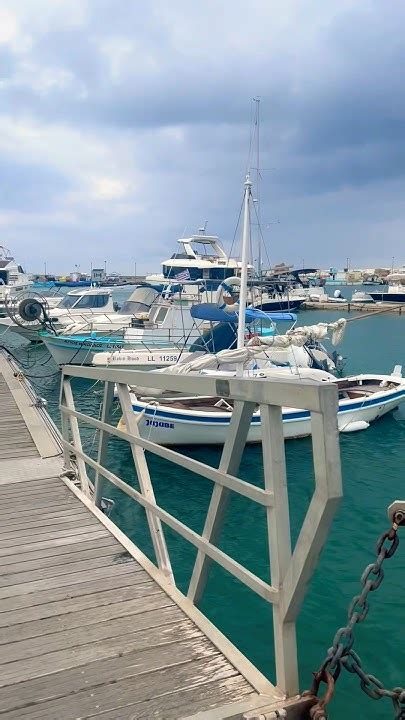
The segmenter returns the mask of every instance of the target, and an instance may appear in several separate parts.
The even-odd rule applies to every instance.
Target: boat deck
[[[57,440],[19,378],[15,376],[12,365],[0,354],[1,433],[0,438],[0,646],[0,713],[3,720],[65,720],[99,718],[103,720],[193,718],[258,718],[258,707],[280,708],[286,706],[277,690],[186,600],[182,604],[156,580],[130,541],[62,475],[62,457]],[[295,705],[292,717],[304,717]]]

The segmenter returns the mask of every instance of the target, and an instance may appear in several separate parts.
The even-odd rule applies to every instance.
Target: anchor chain
[[[360,581],[362,585],[361,592],[353,597],[348,610],[348,622],[346,626],[339,629],[334,637],[332,646],[328,651],[327,655],[320,668],[315,674],[310,690],[303,693],[304,697],[316,697],[317,702],[311,707],[309,713],[311,720],[327,720],[326,707],[334,694],[335,684],[343,668],[359,677],[361,689],[371,698],[378,700],[384,697],[390,698],[393,703],[395,720],[405,720],[405,687],[386,689],[381,681],[373,675],[364,671],[360,658],[353,649],[354,639],[354,629],[357,624],[364,621],[369,611],[368,594],[379,588],[384,577],[383,563],[387,559],[392,557],[398,548],[399,542],[397,530],[400,525],[405,526],[405,504],[399,503],[393,503],[392,526],[378,538],[376,549],[377,559],[365,568]],[[321,683],[325,683],[327,687],[325,694],[322,698],[318,698],[318,693]]]

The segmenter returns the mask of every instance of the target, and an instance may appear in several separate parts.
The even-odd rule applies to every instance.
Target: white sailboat
[[[338,424],[340,431],[347,432],[366,429],[372,421],[392,410],[405,400],[405,381],[398,366],[391,375],[356,375],[339,380],[329,373],[317,370],[292,368],[286,369],[276,368],[269,363],[267,369],[244,368],[242,362],[244,356],[251,362],[252,358],[244,343],[244,322],[247,294],[247,261],[250,242],[250,219],[251,181],[248,175],[245,182],[241,283],[239,301],[238,345],[236,351],[226,357],[226,350],[220,358],[234,364],[234,369],[223,372],[223,376],[248,374],[253,375],[261,381],[291,378],[299,382],[306,377],[337,385],[339,395]],[[141,436],[163,445],[181,445],[188,444],[215,445],[224,443],[233,410],[232,402],[224,397],[177,396],[167,397],[161,396],[158,391],[143,389],[133,389],[131,396],[132,406],[137,418]],[[285,438],[301,437],[312,434],[310,413],[303,409],[284,408],[282,413]],[[247,443],[261,443],[261,421],[259,407],[253,413]],[[194,364],[190,363],[182,371],[192,372]],[[214,369],[214,374],[220,377],[222,373]],[[199,369],[199,372],[213,372]]]

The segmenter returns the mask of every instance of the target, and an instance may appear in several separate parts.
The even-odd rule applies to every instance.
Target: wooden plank
[[[44,478],[49,478],[62,472],[63,468],[62,463],[62,458],[57,456],[45,458],[41,458],[38,454],[38,456],[29,458],[21,458],[1,461],[0,486],[2,489],[7,485],[18,487],[26,487],[28,483],[37,479]]]
[[[56,534],[61,537],[69,534],[69,530],[74,530],[78,535],[82,529],[90,529],[101,526],[88,515],[70,520],[48,523],[37,526],[25,527],[19,527],[16,529],[9,529],[8,531],[0,532],[0,546],[8,540],[17,539],[21,542],[26,542],[26,538],[32,538],[34,542],[43,535]]]
[[[92,549],[63,554],[55,556],[34,558],[29,560],[21,559],[26,556],[17,556],[14,562],[3,566],[1,573],[2,578],[6,579],[8,575],[30,571],[34,572],[41,571],[45,572],[49,569],[56,568],[63,568],[70,563],[89,562],[111,556],[118,559],[129,556],[111,539],[110,543],[106,545],[98,546]]]
[[[42,558],[57,558],[69,554],[84,552],[88,550],[92,550],[108,546],[112,546],[117,548],[117,552],[121,551],[121,547],[110,535],[104,536],[99,537],[82,542],[82,538],[76,538],[76,542],[71,543],[69,538],[69,543],[57,546],[48,546],[42,549],[37,549],[33,550],[30,546],[15,547],[15,552],[7,556],[2,557],[1,562],[2,567],[12,564],[19,561],[36,561]]]
[[[8,509],[4,514],[1,510],[1,502],[0,504],[0,522],[5,523],[15,518],[17,522],[26,519],[32,519],[34,515],[30,507],[22,509],[17,504],[13,510]],[[47,507],[35,509],[35,517],[45,514],[51,514],[57,512],[72,511],[81,506],[69,499],[68,501],[52,504]]]
[[[91,521],[89,517],[87,524],[82,526],[78,525],[64,529],[49,527],[44,532],[32,535],[32,533],[28,531],[21,534],[18,539],[21,544],[27,543],[31,540],[33,545],[56,537],[62,539],[68,537],[82,535],[95,530],[100,531],[100,524],[95,521]],[[16,542],[16,537],[0,536],[0,550],[11,547],[14,549]]]
[[[0,613],[6,611],[19,609],[59,600],[63,600],[89,594],[105,591],[111,588],[129,587],[129,586],[143,583],[148,579],[148,575],[140,572],[129,575],[128,573],[115,574],[111,577],[104,577],[101,579],[88,581],[72,586],[64,586],[11,597],[0,599]]]
[[[106,555],[101,554],[91,559],[86,559],[79,561],[56,563],[49,567],[42,566],[37,569],[30,569],[27,571],[20,570],[19,563],[11,566],[16,571],[13,573],[5,573],[0,575],[0,588],[23,583],[29,583],[36,580],[54,577],[59,577],[63,575],[68,574],[85,571],[108,566],[113,567],[117,565],[127,563],[132,564],[134,571],[141,571],[140,566],[134,563],[133,559],[128,556],[124,558],[120,558],[116,552],[113,554],[114,550]],[[119,559],[115,561],[115,554]]]
[[[171,599],[156,586],[148,587],[141,586],[140,590],[144,595],[138,593],[137,597],[121,602],[113,602],[107,605],[99,607],[95,613],[93,607],[87,609],[59,614],[55,617],[47,617],[31,621],[22,621],[0,628],[0,644],[13,643],[47,634],[51,634],[95,624],[104,623],[113,619],[131,616],[131,628],[134,629],[134,624],[137,620],[136,615],[158,609],[160,610],[166,607],[177,608]],[[10,622],[13,622],[13,615],[10,613]],[[85,632],[83,636],[88,641]]]
[[[30,479],[29,482],[29,487],[35,488],[40,487],[50,487],[57,481],[62,487],[63,483],[57,474],[52,475]],[[27,489],[23,486],[15,485],[6,486],[0,490],[3,492],[17,492],[26,493]]]
[[[87,594],[65,592],[63,598],[47,602],[47,596],[41,597],[42,603],[15,609],[13,603],[9,609],[0,613],[0,628],[12,626],[17,630],[19,625],[36,620],[58,617],[58,621],[63,622],[63,614],[72,615],[88,608],[96,615],[95,609],[136,598],[155,595],[161,591],[150,579],[145,579],[141,582],[128,585],[121,581],[121,586],[116,582],[108,585],[108,589],[95,589]]]
[[[202,637],[201,632],[194,627],[191,621],[187,619],[178,621],[166,626],[158,626],[144,630],[128,631],[130,626],[128,621],[126,633],[116,638],[112,637],[91,643],[41,654],[41,644],[38,640],[38,653],[40,661],[37,656],[8,663],[0,664],[0,687],[51,674],[58,670],[63,670],[87,664],[104,658],[113,657],[131,650],[152,647],[175,643],[181,634],[189,639]],[[7,646],[2,646],[3,650]]]
[[[55,502],[65,502],[71,498],[71,494],[62,487],[55,485],[46,490],[38,490],[31,493],[25,485],[25,492],[22,496],[17,493],[6,494],[3,487],[0,495],[2,508],[12,507],[18,503],[18,506],[25,507],[31,507],[33,504],[45,502],[45,504],[51,504]]]
[[[2,518],[8,515],[14,515],[18,513],[29,513],[40,509],[44,509],[48,507],[58,507],[58,498],[52,499],[46,498],[35,500],[34,498],[31,503],[27,500],[18,504],[14,503],[6,503],[2,506],[0,506],[0,517]],[[68,497],[64,498],[60,497],[60,506],[65,505],[68,509],[77,504],[75,500]]]
[[[69,492],[66,492],[66,487],[61,480],[56,480],[52,484],[36,485],[30,483],[29,487],[27,486],[23,487],[14,485],[4,486],[1,489],[1,494],[2,502],[9,502],[13,500],[21,501],[23,499],[39,499],[43,496],[51,497],[56,495],[60,498],[64,498],[69,497]]]
[[[145,632],[147,647],[153,647],[153,637],[157,645],[164,641],[167,626],[184,622],[184,616],[173,602],[169,606],[143,612],[135,616],[133,614],[110,618],[109,621],[87,624],[85,632],[82,626],[74,627],[29,638],[11,642],[1,645],[2,658],[7,658],[7,662],[0,664],[0,674],[9,663],[30,659],[59,651],[73,649],[76,655],[82,646],[93,646],[104,640],[113,639],[119,642],[118,638],[134,632],[141,634],[141,631],[151,630],[150,634]],[[141,642],[138,636],[135,647],[139,647]],[[137,624],[134,628],[133,618]],[[178,638],[177,631],[175,637]]]
[[[80,543],[89,540],[95,540],[99,538],[104,538],[108,537],[104,529],[101,530],[97,526],[92,532],[88,532],[79,536],[75,535],[67,537],[59,538],[38,542],[19,545],[18,547],[10,547],[0,548],[0,557],[9,556],[15,557],[15,555],[34,550],[39,550],[48,548]]]
[[[38,454],[35,448],[28,447],[26,448],[20,448],[18,452],[18,457],[37,457]],[[4,450],[0,448],[0,459],[15,459],[16,455],[16,451],[13,449],[9,449],[5,448]]]
[[[161,648],[158,654],[154,648],[131,651],[120,656],[97,661],[85,666],[85,671],[80,667],[53,673],[51,683],[47,677],[30,680],[3,688],[0,697],[0,712],[59,697],[63,699],[69,689],[69,693],[75,693],[98,685],[112,683],[125,678],[133,678],[146,673],[151,673],[165,666],[170,666],[207,656],[207,649],[204,643],[193,640],[186,640],[179,643],[176,647],[176,657],[174,662],[173,655],[173,647],[169,644]],[[217,657],[218,653],[213,650],[210,657]]]
[[[70,573],[66,575],[60,575],[55,577],[51,577],[15,585],[11,585],[0,588],[0,599],[9,598],[16,596],[21,597],[21,595],[30,594],[44,590],[80,584],[84,582],[112,577],[116,577],[120,574],[126,573],[130,576],[127,582],[131,582],[131,578],[136,574],[145,572],[132,560],[126,563],[111,565],[105,567]]]
[[[257,704],[257,695],[246,686],[240,676],[235,675],[220,679],[207,679],[197,686],[159,694],[140,702],[134,703],[133,700],[124,706],[120,705],[117,715],[117,709],[106,711],[100,711],[90,716],[104,720],[127,720],[144,720],[152,717],[156,720],[178,720],[181,716],[182,720],[221,720],[225,717],[237,720],[244,716],[243,709],[249,709]],[[261,718],[261,713],[255,713],[255,718]],[[6,720],[15,720],[5,715]],[[278,705],[279,710],[285,705]]]
[[[215,676],[217,702],[221,702],[221,688],[227,679],[235,677],[237,671],[222,658],[215,655],[212,657],[196,659],[192,662],[175,663],[173,659],[170,664],[153,672],[130,676],[108,684],[96,685],[73,694],[64,696],[62,700],[52,700],[5,713],[4,717],[8,720],[19,718],[30,718],[30,720],[68,720],[96,715],[112,710],[116,712],[115,718],[121,720],[121,709],[134,702],[134,688],[138,702],[150,702],[157,697],[161,698],[161,710],[166,699],[172,695],[176,696],[179,690],[190,688],[196,689]],[[146,714],[142,718],[149,718],[154,716]],[[251,692],[249,685],[245,691]],[[132,717],[142,717],[137,714]],[[177,713],[176,718],[182,717]],[[136,713],[136,706],[132,709]]]
[[[18,522],[7,522],[4,526],[0,526],[0,535],[3,539],[13,533],[19,532],[24,529],[28,530],[34,534],[37,534],[42,528],[42,531],[49,526],[56,529],[59,527],[69,527],[73,524],[78,525],[84,521],[88,521],[88,514],[84,512],[79,512],[69,511],[66,513],[60,513],[59,517],[49,516],[46,515],[38,517],[34,515],[34,519],[30,521]]]

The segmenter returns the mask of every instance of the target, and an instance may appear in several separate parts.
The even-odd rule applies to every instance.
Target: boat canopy
[[[217,322],[234,323],[238,323],[238,312],[228,312],[222,309],[213,303],[200,303],[202,304],[193,305],[190,310],[191,316],[195,319]],[[247,324],[251,323],[255,321],[260,321],[269,323],[276,322],[295,322],[297,318],[296,314],[288,312],[266,312],[259,309],[247,308],[245,314],[245,320]]]

